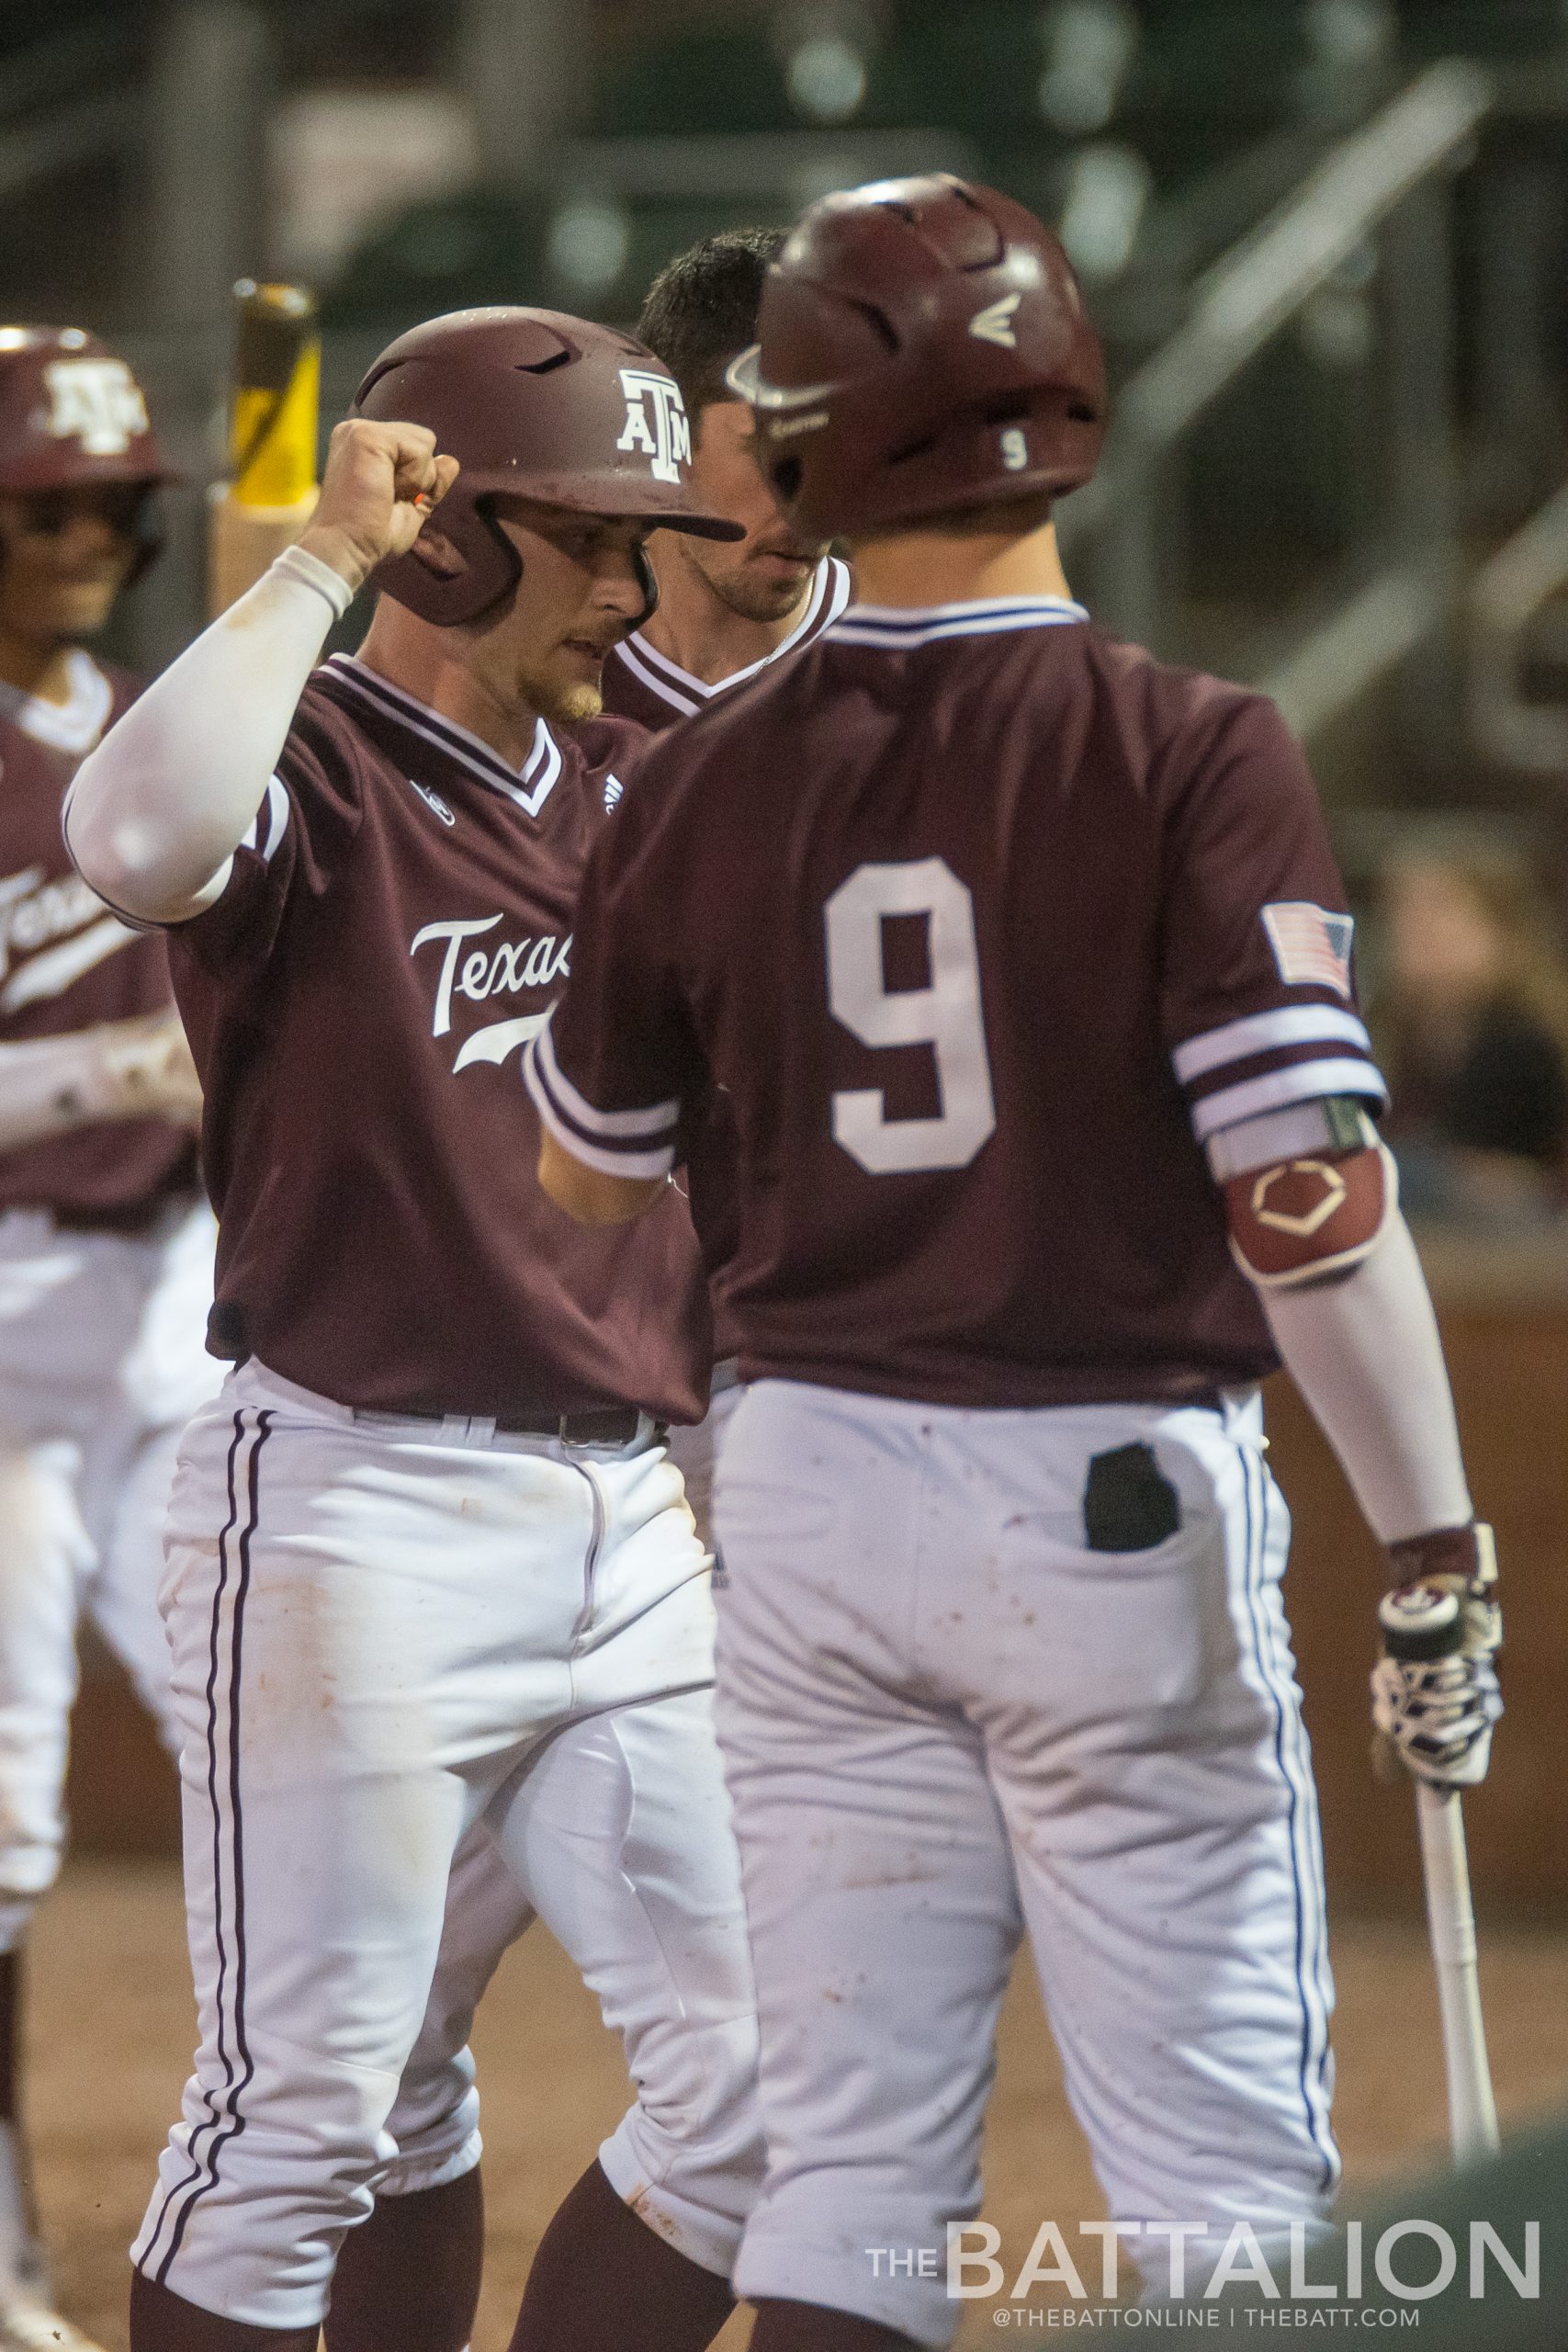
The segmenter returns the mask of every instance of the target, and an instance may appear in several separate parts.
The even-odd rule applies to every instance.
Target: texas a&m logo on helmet
[[[152,486],[178,479],[159,450],[142,392],[131,367],[85,329],[0,325],[0,492],[23,493],[104,483]]]
[[[107,356],[52,360],[42,371],[50,405],[42,428],[55,439],[76,438],[87,454],[96,457],[122,456],[150,427],[143,394],[125,362]]]
[[[674,485],[682,482],[682,467],[691,462],[692,446],[690,424],[679,387],[667,373],[626,367],[618,370],[626,402],[626,426],[615,447],[622,454],[639,448],[649,453],[653,478]]]

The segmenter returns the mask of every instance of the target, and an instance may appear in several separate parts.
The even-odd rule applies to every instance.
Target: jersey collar
[[[1089,621],[1088,608],[1073,600],[1048,595],[958,601],[927,607],[888,607],[855,604],[825,633],[838,642],[903,650],[949,638],[1077,625]]]
[[[562,754],[542,717],[537,720],[533,746],[521,772],[513,770],[479,737],[438,713],[349,654],[334,653],[326,664],[337,681],[361,700],[467,771],[486,786],[504,795],[531,816],[537,816],[562,771]]]
[[[710,698],[749,679],[795,649],[819,624],[829,627],[848,606],[851,586],[850,568],[838,559],[828,557],[818,566],[805,610],[787,638],[762,658],[712,684],[701,680],[654,648],[641,631],[634,631],[613,650],[644,686],[683,715],[693,714]]]
[[[56,750],[83,755],[93,749],[100,739],[113,707],[113,685],[86,651],[74,648],[67,657],[68,698],[61,704],[24,694],[0,681],[0,712],[36,741]]]

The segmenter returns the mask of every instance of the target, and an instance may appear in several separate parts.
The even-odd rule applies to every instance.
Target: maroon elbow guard
[[[1382,1235],[1396,1203],[1397,1188],[1392,1162],[1382,1146],[1377,1145],[1284,1161],[1227,1180],[1224,1186],[1233,1251],[1247,1277],[1264,1288],[1288,1286],[1348,1270],[1368,1255]]]

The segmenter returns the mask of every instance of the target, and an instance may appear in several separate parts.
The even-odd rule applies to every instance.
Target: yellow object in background
[[[214,488],[209,535],[209,612],[214,617],[258,580],[278,552],[299,535],[315,506],[321,361],[316,300],[305,288],[244,280],[236,285],[237,331],[230,428],[230,479]]]
[[[315,486],[321,366],[321,349],[314,297],[301,287],[242,280],[235,289],[239,319],[230,446],[232,492],[241,505],[279,506],[295,503]]]

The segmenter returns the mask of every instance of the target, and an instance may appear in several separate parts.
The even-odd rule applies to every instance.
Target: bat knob
[[[1422,1663],[1451,1656],[1462,1648],[1466,1635],[1462,1593],[1417,1583],[1385,1594],[1379,1604],[1378,1616],[1387,1657],[1404,1663]]]

